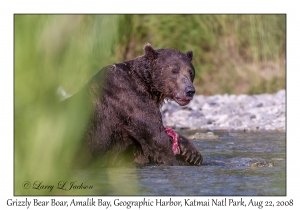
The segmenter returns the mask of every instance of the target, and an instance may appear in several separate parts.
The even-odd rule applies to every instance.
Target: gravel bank
[[[187,106],[181,107],[175,102],[171,101],[165,103],[161,109],[164,125],[168,127],[183,129],[200,130],[208,130],[212,131],[217,130],[242,131],[285,131],[286,129],[286,90],[281,90],[274,94],[246,95],[227,95],[229,94],[209,96],[196,95],[192,101]]]

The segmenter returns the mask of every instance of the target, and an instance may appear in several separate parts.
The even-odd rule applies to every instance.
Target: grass
[[[285,80],[286,16],[284,15],[133,15],[128,23],[132,25],[132,29],[128,39],[121,49],[128,49],[119,60],[123,60],[130,59],[143,53],[140,43],[150,42],[156,48],[174,48],[184,52],[189,50],[193,50],[194,54],[193,62],[196,70],[196,77],[195,84],[197,88],[197,93],[208,95],[227,93],[236,94],[274,92],[285,88]],[[266,65],[269,65],[268,78],[260,76],[264,70]]]
[[[96,194],[104,194],[109,191],[109,184],[120,178],[109,171],[104,172],[107,178],[107,186],[94,191],[62,191],[55,188],[51,191],[26,189],[22,186],[25,181],[41,181],[45,184],[55,184],[62,180],[82,182],[83,177],[71,169],[74,152],[80,140],[80,131],[78,122],[85,119],[89,114],[80,109],[80,101],[74,109],[70,108],[62,111],[56,109],[56,105],[60,100],[57,90],[60,85],[70,94],[76,93],[98,70],[107,65],[136,57],[144,53],[142,47],[148,41],[156,48],[174,48],[184,52],[191,50],[195,51],[193,61],[197,76],[195,82],[197,94],[246,93],[255,93],[274,92],[285,88],[286,16],[282,15],[14,15],[14,146],[15,164],[14,169],[15,181],[15,195],[27,195]],[[67,126],[68,116],[72,116],[72,124]],[[132,186],[131,190],[125,192],[133,194],[137,186]]]
[[[91,191],[71,191],[65,192],[55,188],[51,192],[43,190],[25,189],[22,186],[25,181],[30,181],[33,187],[34,181],[43,181],[44,184],[51,183],[55,185],[62,180],[70,181],[79,179],[71,169],[72,164],[72,158],[80,140],[81,134],[79,129],[80,121],[85,120],[88,115],[85,110],[77,111],[80,106],[80,100],[77,107],[64,110],[57,110],[55,105],[59,103],[60,98],[56,91],[59,86],[64,87],[67,92],[72,94],[78,91],[87,82],[90,77],[104,65],[114,62],[115,44],[117,37],[118,16],[88,16],[84,15],[78,16],[60,15],[56,16],[40,15],[15,15],[15,105],[14,110],[15,116],[14,129],[15,133],[14,137],[15,163],[15,195],[62,194],[89,194]],[[72,116],[72,125],[67,125],[70,121],[69,116]],[[105,29],[105,33],[100,32]],[[97,192],[101,194],[101,190]]]

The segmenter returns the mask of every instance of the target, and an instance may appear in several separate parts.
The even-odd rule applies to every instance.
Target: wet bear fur
[[[201,165],[202,161],[202,157],[199,151],[190,140],[180,135],[177,140],[179,145],[180,153],[175,155],[172,150],[173,140],[166,132],[162,122],[162,118],[160,109],[165,99],[173,100],[182,106],[188,104],[192,98],[195,91],[192,83],[195,75],[194,67],[191,62],[193,55],[192,51],[185,53],[171,49],[160,49],[154,50],[149,43],[144,46],[145,54],[134,59],[105,67],[95,74],[85,86],[82,90],[67,100],[70,101],[79,98],[85,102],[84,109],[88,109],[91,114],[87,124],[85,126],[83,137],[83,143],[80,147],[80,158],[84,158],[89,161],[95,161],[100,162],[102,166],[120,165],[126,163],[151,164],[156,163],[170,165]]]

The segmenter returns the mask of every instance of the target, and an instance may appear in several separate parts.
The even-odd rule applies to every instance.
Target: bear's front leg
[[[179,154],[185,157],[185,160],[191,164],[197,165],[201,165],[203,159],[199,151],[190,140],[185,137],[180,135],[175,132],[172,128],[164,127],[164,128],[166,132],[173,140],[172,150],[175,156]]]

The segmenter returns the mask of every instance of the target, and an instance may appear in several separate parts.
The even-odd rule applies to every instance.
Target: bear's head
[[[188,52],[184,54],[179,51],[171,49],[160,49],[154,50],[149,43],[144,46],[145,55],[151,64],[151,69],[150,71],[152,83],[154,90],[162,94],[165,98],[170,99],[176,101],[179,105],[183,106],[188,104],[192,100],[195,93],[195,89],[193,85],[193,81],[195,76],[195,71],[192,63],[193,53],[192,51],[188,51]]]

